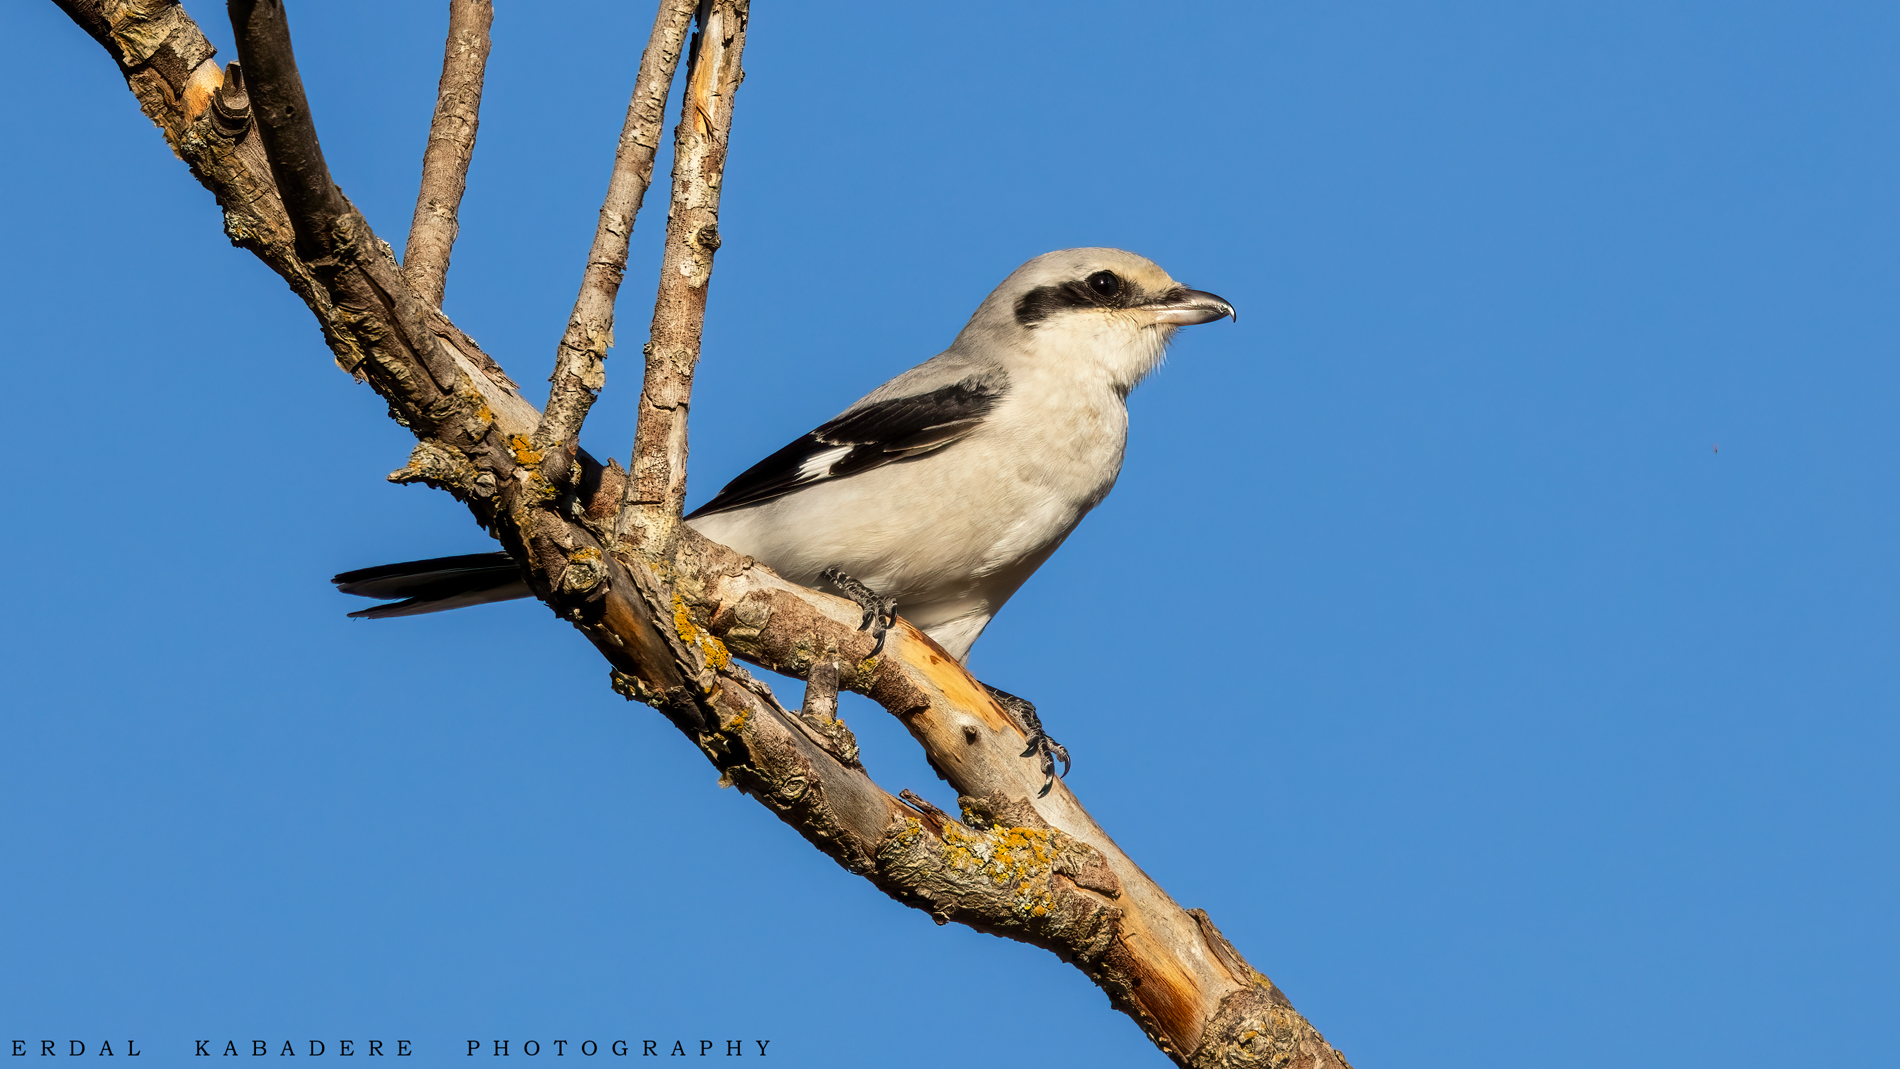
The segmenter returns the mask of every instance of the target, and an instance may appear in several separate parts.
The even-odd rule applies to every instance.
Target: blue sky
[[[1117,840],[1185,905],[1202,907],[1357,1066],[1775,1065],[1820,1047],[1842,1065],[1893,1061],[1900,598],[1896,330],[1900,8],[1868,3],[761,4],[751,26],[692,432],[692,499],[945,344],[985,292],[1028,256],[1076,244],[1129,247],[1239,306],[1240,320],[1183,332],[1166,367],[1133,396],[1129,457],[1117,490],[998,618],[972,656],[983,677],[1033,699],[1078,760],[1070,783]],[[0,545],[15,564],[0,625],[0,1040],[133,1038],[163,1065],[196,1040],[412,1040],[426,1063],[464,1057],[466,1039],[524,1041],[767,1039],[776,1065],[1164,1065],[1085,979],[1044,952],[931,922],[844,873],[716,776],[664,719],[611,693],[600,658],[535,602],[369,625],[326,582],[338,570],[489,546],[446,495],[384,484],[411,442],[368,391],[333,369],[311,317],[277,279],[222,237],[215,205],[163,146],[100,51],[47,3],[7,4],[0,304],[14,449]],[[538,396],[578,278],[650,8],[579,3],[503,7],[446,310]],[[300,59],[333,172],[382,235],[401,246],[439,65],[443,4],[340,2],[292,7]],[[596,455],[625,454],[664,211],[664,177],[639,225],[609,384],[584,437]],[[893,721],[862,700],[845,706],[880,783],[952,801]],[[230,59],[221,8],[191,5]]]

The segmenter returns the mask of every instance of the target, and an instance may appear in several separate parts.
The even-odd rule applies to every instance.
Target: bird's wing
[[[998,377],[972,377],[925,393],[861,403],[746,470],[687,518],[704,516],[764,502],[821,481],[841,478],[942,449],[972,432],[1001,398],[1004,386]]]

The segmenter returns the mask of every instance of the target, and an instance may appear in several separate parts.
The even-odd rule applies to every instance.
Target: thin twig
[[[432,307],[439,307],[443,298],[446,273],[458,231],[457,216],[477,135],[486,60],[491,49],[492,0],[449,0],[450,16],[436,106],[424,155],[419,193],[404,256],[403,274],[420,299]]]
[[[641,62],[617,149],[614,167],[576,302],[559,345],[548,402],[535,438],[546,447],[559,446],[576,438],[605,377],[604,360],[613,338],[615,300],[624,274],[633,224],[651,180],[654,162],[665,119],[665,105],[698,0],[661,0]]]
[[[709,0],[702,5],[675,142],[672,198],[663,261],[650,337],[630,475],[615,537],[650,555],[666,554],[680,517],[685,495],[688,407],[699,352],[714,252],[719,248],[718,211],[736,91],[744,76],[741,64],[750,0]]]

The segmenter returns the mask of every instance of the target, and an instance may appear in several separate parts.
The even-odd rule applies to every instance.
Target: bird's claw
[[[1025,757],[1040,756],[1040,769],[1046,780],[1037,797],[1046,796],[1052,789],[1056,778],[1055,761],[1059,758],[1063,764],[1062,776],[1066,777],[1071,768],[1071,758],[1066,748],[1056,742],[1044,731],[1033,703],[986,684],[982,684],[992,697],[1008,712],[1015,717],[1028,736],[1027,747],[1020,756]]]
[[[1070,755],[1064,747],[1043,733],[1039,733],[1029,740],[1029,745],[1020,756],[1027,757],[1039,754],[1041,770],[1045,778],[1045,782],[1037,797],[1043,797],[1050,793],[1057,777],[1055,770],[1055,760],[1059,757],[1063,766],[1061,777],[1066,777],[1071,767]]]
[[[883,648],[888,632],[896,623],[896,598],[879,596],[874,590],[834,566],[821,572],[821,576],[835,585],[862,609],[863,616],[857,630],[871,632],[875,640],[870,656],[877,656]]]

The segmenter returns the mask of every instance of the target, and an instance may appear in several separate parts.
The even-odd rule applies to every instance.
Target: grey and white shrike
[[[1176,328],[1236,315],[1230,303],[1210,293],[1185,288],[1147,258],[1112,248],[1078,248],[1039,255],[1013,272],[981,304],[947,350],[878,387],[837,416],[746,470],[685,519],[699,533],[757,559],[793,583],[841,589],[866,609],[865,627],[882,633],[894,611],[962,660],[993,616],[1113,487],[1123,461],[1129,392],[1158,365]],[[387,565],[338,575],[335,583],[346,593],[408,600],[351,614],[363,617],[407,615],[530,595],[506,552]],[[1048,773],[1062,751],[1042,733],[1032,705],[991,688],[1025,722]]]

